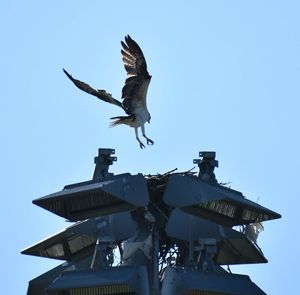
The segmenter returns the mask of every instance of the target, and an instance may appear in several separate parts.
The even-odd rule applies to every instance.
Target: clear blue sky
[[[66,184],[90,179],[93,171],[93,159],[99,146],[115,148],[118,160],[113,167],[113,172],[150,173],[163,172],[175,168],[186,170],[193,167],[192,159],[198,156],[198,150],[216,150],[220,166],[216,173],[219,181],[232,181],[232,187],[243,192],[246,197],[282,214],[282,219],[265,223],[265,229],[258,241],[269,263],[231,268],[235,273],[245,273],[269,295],[294,294],[298,287],[297,277],[299,258],[297,245],[299,241],[298,225],[300,191],[299,186],[299,161],[300,33],[300,1],[253,0],[249,1],[96,1],[20,1],[10,0],[0,2],[1,58],[1,153],[1,234],[0,253],[3,268],[1,272],[2,294],[25,294],[29,280],[57,265],[57,261],[21,255],[20,250],[65,228],[68,224],[62,219],[31,204],[31,200],[59,190]],[[147,133],[156,144],[140,151],[132,129],[124,126],[109,129],[109,117],[120,115],[120,110],[80,91],[63,75],[62,66],[76,76],[98,88],[107,90],[118,98],[125,76],[120,55],[120,40],[129,33],[141,46],[147,59],[149,71],[153,76],[148,95],[149,108],[152,118],[151,124],[146,126]]]

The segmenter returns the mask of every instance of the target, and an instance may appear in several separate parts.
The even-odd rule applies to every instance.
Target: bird
[[[81,90],[91,95],[95,96],[101,100],[122,108],[125,112],[127,116],[119,116],[109,118],[112,120],[110,126],[112,127],[124,124],[134,128],[135,136],[141,149],[145,148],[145,146],[139,137],[138,128],[141,128],[142,136],[145,138],[148,145],[153,145],[154,141],[147,137],[145,131],[145,124],[146,122],[150,123],[151,117],[147,107],[147,92],[152,76],[148,73],[146,60],[140,46],[127,34],[121,42],[122,49],[121,50],[122,59],[127,75],[124,85],[121,92],[121,101],[115,98],[105,90],[97,89],[92,88],[89,84],[76,79],[63,68],[63,71],[72,82]]]

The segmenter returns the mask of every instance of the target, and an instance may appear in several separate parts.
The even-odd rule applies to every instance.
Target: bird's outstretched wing
[[[111,94],[106,92],[105,90],[96,90],[86,83],[79,80],[75,79],[64,69],[63,70],[64,72],[71,81],[80,89],[90,94],[95,96],[104,101],[115,105],[120,107],[123,109],[124,109],[122,103],[114,98],[113,98]]]
[[[151,78],[147,70],[147,66],[145,58],[141,49],[137,43],[128,35],[125,38],[125,42],[121,41],[121,44],[123,48],[121,51],[125,68],[127,72],[127,78],[123,87],[122,92],[122,97],[124,100],[123,106],[124,105],[126,109],[130,111],[132,104],[138,104],[142,103],[146,107],[146,97],[148,88]]]

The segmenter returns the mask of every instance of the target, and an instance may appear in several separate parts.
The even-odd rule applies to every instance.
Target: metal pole
[[[152,254],[153,260],[153,279],[151,291],[150,295],[159,295],[161,294],[160,290],[159,271],[159,245],[158,232],[154,231],[153,236],[153,256]]]

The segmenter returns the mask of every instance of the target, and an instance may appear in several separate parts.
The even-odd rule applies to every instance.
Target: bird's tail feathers
[[[132,116],[120,116],[109,118],[112,120],[113,120],[110,125],[110,127],[115,127],[115,126],[123,124],[128,125],[132,127],[133,127],[135,119],[134,120],[134,116],[130,115]]]

